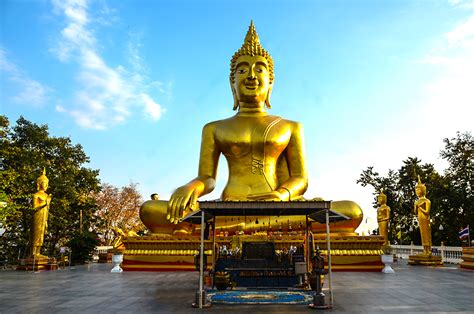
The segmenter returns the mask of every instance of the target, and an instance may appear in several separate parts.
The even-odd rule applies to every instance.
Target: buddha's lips
[[[245,87],[248,89],[255,89],[260,85],[258,84],[245,84]]]

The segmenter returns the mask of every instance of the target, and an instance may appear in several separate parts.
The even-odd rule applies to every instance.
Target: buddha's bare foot
[[[41,253],[36,253],[38,254],[35,254],[34,258],[39,259],[47,259],[50,257],[40,254]]]

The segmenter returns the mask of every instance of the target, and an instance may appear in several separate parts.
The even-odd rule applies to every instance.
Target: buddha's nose
[[[248,77],[246,78],[251,79],[256,79],[255,66],[253,66],[255,65],[251,66],[249,71],[248,73]]]

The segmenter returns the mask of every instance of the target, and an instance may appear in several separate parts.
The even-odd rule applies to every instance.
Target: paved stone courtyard
[[[203,311],[211,313],[233,312],[274,313],[316,312],[303,305],[214,305],[208,309],[202,310],[190,308],[198,285],[198,274],[194,272],[172,272],[160,273],[146,272],[110,273],[111,264],[90,264],[53,271],[45,271],[37,273],[8,270],[0,270],[0,313],[195,313]],[[404,261],[400,261],[394,265],[395,274],[372,273],[357,272],[333,273],[334,309],[323,312],[338,313],[342,312],[357,313],[395,312],[399,313],[422,312],[455,312],[474,313],[474,271],[460,270],[454,265],[447,264],[441,268],[410,266]]]

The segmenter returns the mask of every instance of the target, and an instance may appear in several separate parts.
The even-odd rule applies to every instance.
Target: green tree
[[[70,239],[67,244],[71,250],[71,263],[74,265],[78,264],[82,264],[86,262],[91,260],[95,247],[100,244],[96,233],[85,230],[86,231],[76,232],[72,233]]]
[[[402,242],[406,243],[412,240],[416,245],[421,242],[419,229],[416,219],[413,214],[413,205],[416,199],[415,188],[418,174],[427,188],[427,198],[431,200],[432,240],[433,244],[438,244],[442,241],[449,245],[456,246],[460,244],[457,234],[460,228],[467,225],[474,226],[474,198],[473,194],[474,178],[474,139],[470,133],[462,133],[458,132],[456,138],[444,139],[445,147],[441,152],[441,157],[447,160],[449,164],[443,175],[437,172],[432,164],[422,164],[421,160],[415,157],[410,157],[403,161],[403,165],[396,171],[390,169],[387,176],[382,176],[371,167],[363,170],[357,182],[363,186],[372,186],[376,197],[382,187],[387,195],[387,203],[391,208],[391,222],[389,228],[389,240],[393,243],[400,229],[402,236]],[[378,207],[374,198],[374,208]]]
[[[420,159],[414,157],[410,157],[403,161],[403,164],[398,171],[389,170],[388,175],[384,177],[370,167],[363,171],[357,182],[363,186],[372,186],[374,189],[374,208],[377,208],[376,196],[379,194],[380,189],[384,189],[384,191],[387,196],[387,204],[391,209],[391,215],[389,229],[389,240],[392,242],[398,238],[396,236],[399,230],[402,236],[401,241],[406,244],[413,240],[416,245],[421,242],[420,235],[416,218],[413,214],[413,207],[416,199],[415,188],[418,174],[427,187],[427,197],[432,201],[431,213],[431,217],[435,217],[444,216],[445,210],[445,205],[441,200],[445,192],[445,182],[443,177],[437,173],[432,164],[422,164]],[[442,237],[436,230],[433,234],[433,243],[438,243]],[[434,227],[439,226],[438,222]]]
[[[446,233],[450,233],[456,234],[459,229],[468,225],[472,228],[470,229],[472,235],[474,224],[474,193],[473,189],[474,185],[474,137],[468,132],[457,132],[456,137],[444,139],[445,147],[440,153],[441,157],[445,159],[449,162],[449,166],[445,171],[445,176],[447,180],[449,193],[446,196],[446,202],[450,215],[444,222],[443,226],[448,226]]]
[[[50,137],[47,125],[38,125],[20,117],[12,129],[6,116],[0,116],[1,135],[0,142],[0,152],[2,167],[0,177],[0,196],[4,195],[7,204],[6,209],[0,217],[2,225],[7,229],[1,240],[0,248],[12,261],[27,254],[26,249],[28,245],[32,206],[31,201],[32,194],[36,192],[36,180],[45,166],[50,185],[48,192],[53,195],[48,224],[48,230],[45,236],[44,248],[47,254],[55,254],[56,244],[65,244],[71,232],[79,229],[79,214],[82,209],[85,227],[96,223],[96,218],[93,214],[96,210],[95,202],[90,194],[99,190],[98,170],[94,170],[84,167],[90,161],[79,144],[74,145],[68,137]]]

